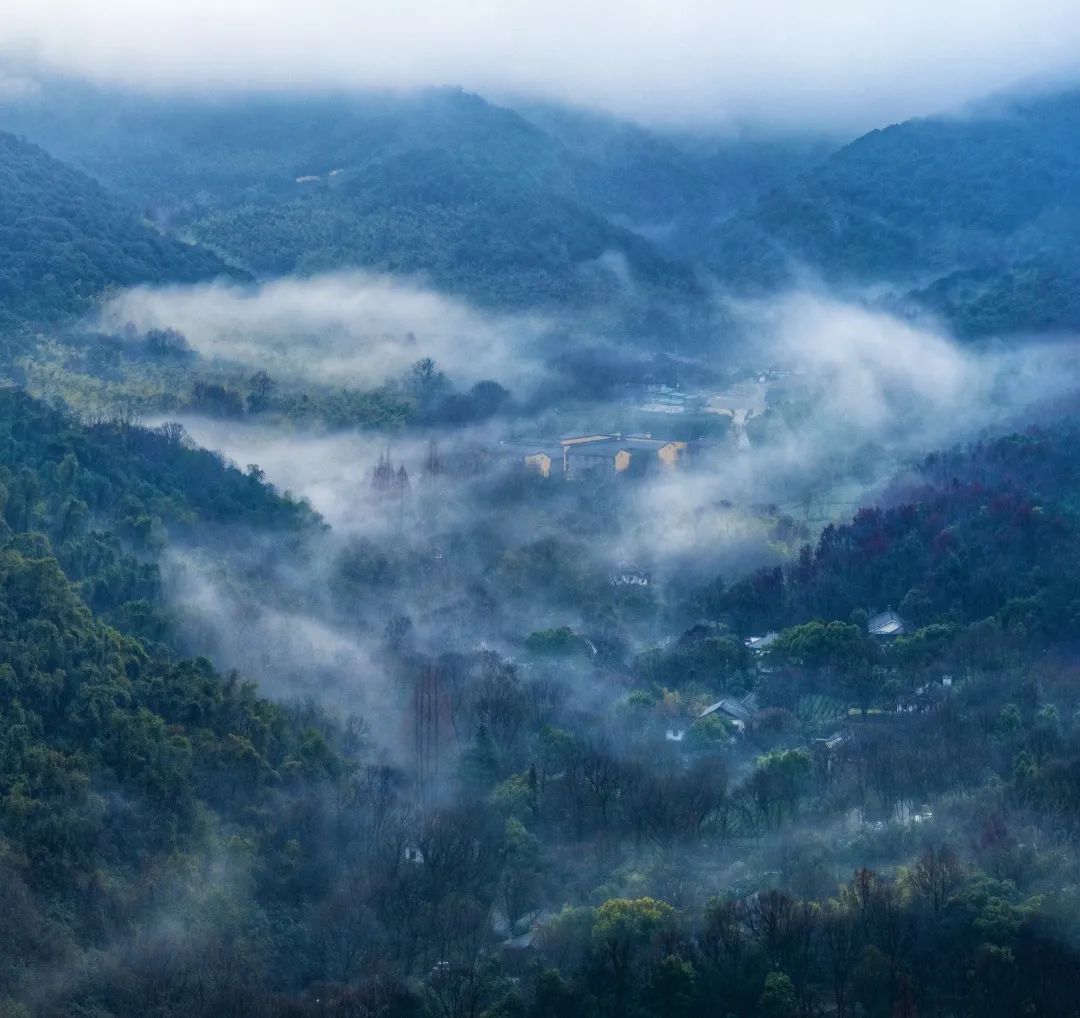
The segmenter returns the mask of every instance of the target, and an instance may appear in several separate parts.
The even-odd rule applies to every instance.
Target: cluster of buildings
[[[715,714],[723,715],[737,731],[742,732],[757,719],[760,712],[755,693],[739,697],[724,697],[706,707],[696,718],[694,723]],[[866,628],[868,636],[881,641],[888,641],[914,631],[914,626],[890,608],[868,618]],[[898,712],[926,709],[929,703],[952,685],[952,676],[943,676],[940,680],[929,682],[915,690],[910,697],[901,698],[897,706]],[[780,634],[771,631],[763,635],[745,638],[743,642],[749,650],[763,659]],[[832,751],[839,747],[847,736],[841,733],[835,733],[827,739],[814,739],[814,748]],[[684,733],[669,730],[668,739],[681,742]]]
[[[501,442],[496,450],[497,455],[521,463],[525,468],[545,477],[560,476],[570,480],[597,473],[615,475],[650,468],[675,469],[688,453],[691,443],[680,440],[655,439],[648,435],[624,435],[620,433],[567,435],[555,440],[524,440]]]
[[[678,415],[704,412],[707,400],[702,396],[690,394],[666,385],[646,385],[638,409],[644,412],[672,415]]]
[[[909,635],[915,631],[916,627],[902,617],[890,607],[884,611],[869,616],[866,623],[866,631],[868,636],[883,642],[887,642],[899,636]],[[747,637],[743,641],[745,646],[756,654],[765,654],[772,646],[780,635],[775,631],[771,631],[763,635]]]
[[[671,415],[706,414],[723,415],[735,417],[741,414],[748,418],[763,413],[766,407],[767,380],[763,377],[759,380],[734,384],[723,391],[703,393],[689,392],[666,385],[645,385],[636,403],[638,410],[647,413]]]

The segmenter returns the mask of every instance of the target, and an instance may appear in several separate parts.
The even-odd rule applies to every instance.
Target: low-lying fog
[[[170,327],[180,330],[200,356],[261,367],[274,376],[289,376],[330,385],[373,386],[404,372],[420,357],[431,357],[463,384],[494,377],[511,386],[536,380],[542,362],[535,345],[551,325],[539,316],[520,314],[494,315],[477,310],[462,301],[425,288],[418,282],[356,270],[323,274],[308,278],[287,277],[258,284],[216,282],[192,286],[138,287],[123,292],[107,303],[100,313],[101,326],[114,331],[129,321],[142,331]]]
[[[806,292],[740,309],[747,328],[759,337],[747,370],[773,369],[780,377],[768,385],[769,414],[751,421],[756,438],[751,450],[722,448],[704,458],[702,469],[652,476],[623,493],[623,512],[649,526],[661,523],[675,547],[701,541],[700,526],[679,524],[720,502],[790,504],[841,486],[848,501],[889,476],[912,457],[993,430],[1024,426],[1027,407],[1072,392],[1080,350],[1075,341],[963,347],[932,327]],[[107,308],[107,322],[134,321],[139,328],[179,327],[199,353],[259,368],[271,363],[285,376],[298,372],[342,384],[375,384],[406,371],[417,358],[431,356],[459,386],[486,377],[511,385],[540,371],[536,342],[542,324],[534,320],[493,317],[433,293],[385,279],[354,273],[271,283],[257,289],[225,286],[130,290]],[[197,443],[220,451],[238,465],[258,464],[278,488],[306,498],[335,528],[365,532],[382,527],[365,497],[376,461],[387,451],[415,477],[423,468],[432,438],[448,449],[496,450],[500,440],[512,435],[556,439],[564,424],[556,406],[536,419],[515,419],[471,429],[421,430],[391,434],[355,431],[313,435],[256,423],[176,415]],[[611,407],[596,404],[587,430],[611,430]],[[714,368],[726,355],[722,349],[698,352],[702,364]],[[666,418],[666,433],[679,427]]]
[[[384,684],[379,650],[388,624],[405,615],[433,648],[472,648],[484,642],[512,655],[530,631],[560,624],[589,631],[616,563],[631,562],[649,571],[652,595],[667,607],[646,624],[621,623],[620,638],[638,649],[667,636],[656,624],[685,625],[677,601],[719,574],[728,579],[790,555],[828,519],[849,517],[860,502],[878,498],[885,483],[927,451],[1032,422],[1027,407],[1074,391],[1078,351],[1076,342],[962,347],[934,328],[807,292],[741,310],[746,323],[761,339],[745,377],[768,376],[768,412],[751,420],[749,450],[723,438],[677,469],[624,480],[509,480],[510,466],[493,455],[501,438],[516,434],[558,438],[558,406],[536,419],[499,420],[479,428],[382,432],[303,433],[258,423],[180,416],[192,439],[242,466],[257,464],[278,488],[308,499],[332,529],[297,555],[264,548],[267,583],[236,585],[218,559],[195,551],[175,553],[169,580],[194,646],[260,679],[279,695],[315,695],[367,709]],[[135,291],[115,299],[107,314],[143,327],[177,326],[201,353],[307,373],[311,377],[378,381],[423,356],[435,356],[456,383],[482,377],[521,382],[535,366],[536,323],[489,317],[434,295],[361,276],[338,276],[246,289],[204,288]],[[385,559],[397,580],[360,582],[353,610],[343,611],[333,592],[344,562],[357,555],[377,574],[369,559]],[[372,494],[372,471],[385,453],[410,474],[407,498],[388,502]],[[549,569],[578,591],[570,598],[538,581],[522,599],[520,571]],[[444,469],[433,483],[424,470],[435,439]],[[720,349],[695,352],[712,369],[725,358]],[[604,430],[609,407],[597,403],[591,429]]]

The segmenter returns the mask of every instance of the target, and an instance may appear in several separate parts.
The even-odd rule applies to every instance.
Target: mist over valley
[[[1078,1016],[1080,761],[1080,342],[1077,20],[1065,5],[998,3],[944,12],[820,2],[751,19],[731,4],[561,11],[558,5],[390,10],[381,4],[134,6],[115,0],[88,25],[75,4],[17,11],[0,29],[0,896],[0,1016],[375,1018],[916,1018]]]

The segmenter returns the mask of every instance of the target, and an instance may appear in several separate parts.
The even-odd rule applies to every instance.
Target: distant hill
[[[662,255],[649,241],[613,223],[590,207],[576,190],[557,143],[521,119],[467,95],[440,94],[425,101],[426,127],[417,131],[410,115],[394,126],[391,136],[357,152],[355,143],[308,167],[318,179],[293,182],[291,194],[270,200],[254,198],[216,209],[194,221],[193,234],[263,273],[310,272],[353,265],[427,277],[436,287],[494,306],[578,305],[615,299],[626,282],[674,299],[694,299],[696,287],[692,271]]]
[[[590,206],[647,237],[671,257],[698,258],[715,228],[761,195],[788,182],[834,151],[838,142],[820,135],[772,136],[743,132],[726,133],[652,130],[602,114],[550,104],[531,103],[515,106],[521,114],[560,142],[566,148],[568,166]]]
[[[107,287],[141,283],[188,282],[212,277],[228,270],[221,260],[206,250],[162,235],[122,202],[89,177],[57,161],[41,149],[10,134],[0,132],[0,323],[52,319],[62,314],[82,312]]]
[[[721,280],[736,291],[762,292],[791,283],[803,270],[838,288],[887,284],[900,291],[911,290],[911,304],[941,313],[962,333],[970,335],[1080,326],[1080,260],[1075,253],[1080,232],[1080,92],[981,109],[969,117],[917,119],[863,136],[785,186],[776,188],[715,230],[707,259]]]
[[[419,275],[441,289],[498,307],[575,306],[612,302],[686,304],[702,299],[694,271],[592,206],[562,143],[515,112],[457,90],[353,96],[235,98],[226,101],[154,100],[66,85],[0,110],[0,124],[28,131],[136,203],[168,229],[183,231],[258,273],[308,272],[351,266]]]
[[[258,275],[307,273],[353,266],[418,277],[434,287],[491,308],[558,310],[619,336],[714,339],[725,327],[709,297],[709,276],[735,295],[768,294],[809,277],[843,293],[873,293],[907,313],[933,312],[964,336],[1080,328],[1080,92],[986,106],[969,116],[917,119],[870,133],[831,153],[823,139],[695,136],[650,131],[604,116],[541,103],[505,108],[459,90],[302,96],[149,97],[60,83],[35,96],[0,102],[0,126],[21,131],[100,180],[169,233],[195,240]]]
[[[948,322],[959,336],[973,338],[999,334],[1072,332],[1080,330],[1080,257],[1071,249],[1064,247],[1059,251],[1008,265],[957,271],[907,295],[904,303],[908,306],[935,313]]]

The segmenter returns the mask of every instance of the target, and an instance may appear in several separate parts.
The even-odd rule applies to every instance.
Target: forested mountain
[[[255,478],[223,463],[219,455],[194,446],[176,426],[150,431],[118,418],[82,424],[10,387],[0,389],[0,443],[3,449],[0,482],[5,534],[40,534],[38,546],[45,554],[54,555],[87,604],[115,625],[152,640],[163,640],[169,627],[160,610],[161,583],[156,559],[168,539],[207,542],[220,528],[247,528],[273,534],[300,533],[318,522],[309,508],[282,497]]]
[[[340,96],[158,99],[54,83],[35,96],[6,99],[0,107],[0,125],[25,134],[101,180],[169,231],[187,235],[258,274],[306,273],[352,266],[421,276],[434,286],[497,308],[621,306],[638,328],[668,328],[676,305],[685,321],[701,315],[703,293],[697,266],[704,266],[735,294],[766,293],[810,276],[842,289],[886,286],[905,309],[939,312],[962,336],[1063,329],[1080,325],[1080,268],[1077,264],[1080,94],[1018,100],[975,110],[967,117],[917,119],[869,133],[830,154],[825,139],[664,135],[595,114],[533,103],[511,110],[456,90]],[[190,266],[178,273],[165,266],[163,248],[140,277],[198,276],[206,256],[189,251]],[[97,273],[82,273],[69,302],[83,300]],[[132,265],[116,270],[121,283],[138,276]]]
[[[986,106],[965,117],[922,118],[871,132],[825,157],[830,145],[822,139],[664,135],[598,115],[536,104],[510,110],[458,90],[335,96],[160,100],[74,85],[51,85],[36,96],[0,104],[0,124],[24,133],[102,180],[168,230],[197,239],[258,274],[305,273],[350,266],[421,276],[436,287],[493,307],[622,306],[621,324],[652,331],[672,328],[672,307],[705,329],[699,265],[737,294],[770,292],[809,276],[841,289],[886,286],[906,308],[937,311],[962,335],[1066,329],[1080,324],[1080,271],[1074,253],[1080,225],[1080,162],[1073,143],[1080,118],[1080,95],[1074,93]]]
[[[837,142],[825,136],[758,136],[746,133],[718,134],[651,130],[604,115],[547,104],[531,103],[515,107],[526,117],[565,146],[568,166],[592,206],[647,237],[673,257],[697,259],[717,226],[764,193],[787,182],[834,150]]]
[[[665,256],[647,240],[614,223],[590,203],[590,189],[581,185],[561,143],[516,113],[454,89],[407,94],[162,102],[71,88],[5,107],[0,120],[54,147],[172,228],[182,229],[258,273],[310,272],[352,266],[425,276],[435,286],[495,306],[578,305],[618,300],[628,287],[640,287],[640,297],[690,304],[701,298],[692,271]]]
[[[56,160],[36,146],[5,133],[0,133],[0,324],[10,325],[21,320],[51,320],[62,314],[86,311],[94,297],[110,286],[128,286],[140,283],[194,282],[229,271],[218,258],[205,249],[168,238],[138,218],[136,212],[91,179]]]
[[[292,811],[318,799],[347,772],[338,748],[350,744],[344,728],[270,703],[234,675],[222,678],[206,660],[175,661],[160,641],[170,636],[154,555],[167,536],[203,538],[214,525],[253,526],[265,534],[295,532],[314,522],[310,513],[171,431],[152,432],[122,421],[83,424],[11,390],[0,390],[0,686],[0,900],[9,923],[0,939],[0,1014],[143,1014],[156,992],[148,966],[184,956],[184,987],[169,976],[170,993],[201,994],[217,981],[205,966],[239,930],[241,887],[271,858],[257,848]],[[223,1013],[229,991],[212,990],[211,1012]],[[145,637],[144,643],[105,624],[103,617]]]
[[[869,133],[848,145],[793,182],[770,192],[716,230],[710,260],[721,279],[738,290],[760,292],[788,285],[804,271],[831,285],[849,288],[885,284],[899,290],[916,289],[915,302],[943,313],[964,334],[1068,328],[1080,325],[1080,271],[1075,254],[1080,222],[1080,158],[1075,143],[1080,127],[1080,92],[1010,103],[973,111],[970,116],[913,120]]]

